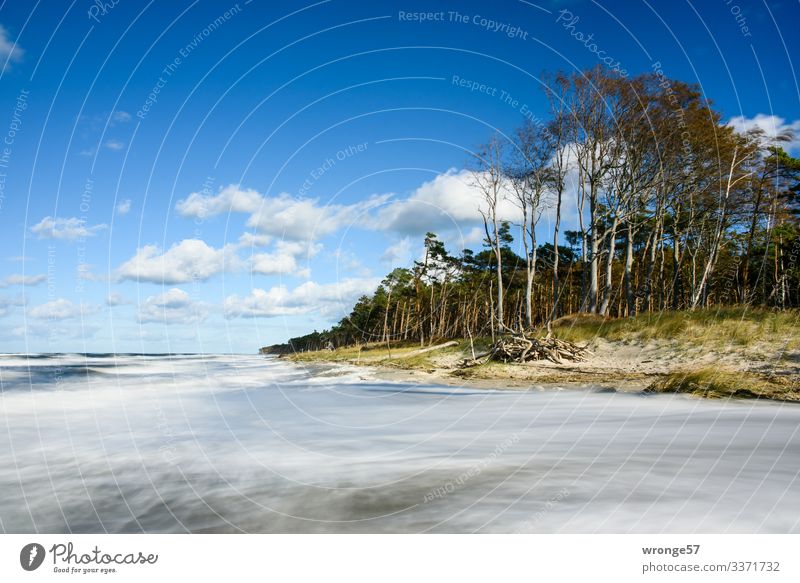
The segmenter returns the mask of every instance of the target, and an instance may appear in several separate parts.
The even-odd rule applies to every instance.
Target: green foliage
[[[506,328],[541,327],[559,314],[580,314],[554,323],[554,331],[566,339],[684,339],[744,346],[796,325],[791,310],[800,307],[800,162],[781,147],[791,136],[768,137],[758,129],[742,134],[735,132],[696,86],[665,78],[659,73],[624,80],[602,68],[551,77],[547,88],[552,117],[541,127],[525,123],[517,131],[495,136],[483,148],[472,178],[484,197],[480,210],[487,236],[484,248],[452,254],[434,232],[425,234],[422,257],[409,269],[393,269],[373,294],[359,298],[350,314],[328,330],[294,338],[274,351],[293,351],[405,341],[431,344],[438,339],[487,337]],[[567,194],[567,168],[558,162],[566,151],[575,159],[583,179],[576,187],[583,207],[581,231],[565,229],[539,243],[535,220],[550,212],[558,193]],[[525,209],[526,225],[511,224],[496,213],[499,204],[509,202]],[[574,212],[574,205],[564,197],[561,213]],[[530,257],[520,257],[514,249],[525,248]]]

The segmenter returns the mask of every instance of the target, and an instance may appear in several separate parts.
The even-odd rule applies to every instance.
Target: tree
[[[717,264],[730,210],[730,206],[736,185],[750,176],[746,163],[756,150],[755,143],[741,136],[735,135],[731,128],[720,128],[720,137],[719,142],[726,145],[732,145],[732,150],[728,164],[727,172],[720,182],[716,219],[708,249],[705,265],[699,284],[695,290],[691,305],[692,311],[707,298],[707,283]],[[721,147],[719,151],[720,161],[726,162],[728,150]]]
[[[498,333],[502,333],[505,329],[504,318],[504,295],[502,253],[502,242],[499,231],[500,227],[499,207],[505,198],[503,165],[504,147],[499,137],[495,134],[488,143],[480,147],[475,157],[475,165],[472,171],[473,184],[481,194],[483,199],[479,210],[482,217],[487,241],[494,253],[496,264],[496,280],[497,306],[494,324]]]
[[[545,197],[550,183],[550,165],[553,154],[554,143],[547,129],[541,125],[528,121],[515,132],[511,158],[505,172],[508,177],[514,199],[522,214],[520,227],[526,267],[525,306],[525,315],[524,324],[525,328],[531,328],[533,324],[532,297],[533,282],[536,276],[537,258],[537,238],[536,229],[546,207]]]
[[[359,298],[349,315],[327,330],[294,338],[270,351],[307,350],[369,342],[416,341],[423,345],[436,339],[501,334],[513,328],[547,327],[559,314],[579,311],[619,317],[664,309],[685,309],[741,303],[784,309],[800,306],[800,161],[781,149],[793,136],[770,137],[757,129],[743,134],[729,127],[697,87],[654,74],[624,79],[600,67],[581,73],[545,76],[550,118],[543,123],[525,122],[508,139],[498,133],[476,152],[471,167],[473,185],[478,193],[486,247],[452,255],[434,232],[424,236],[424,256],[410,269],[394,269],[371,294]],[[562,215],[574,178],[578,230],[563,230]],[[544,216],[553,209],[552,238],[540,245]]]
[[[552,308],[549,315],[548,325],[558,317],[561,292],[559,276],[560,255],[559,250],[559,235],[560,231],[563,195],[566,189],[566,179],[570,160],[568,142],[570,118],[567,109],[566,94],[568,90],[568,82],[561,74],[554,77],[546,77],[545,89],[548,99],[552,118],[547,127],[547,133],[550,139],[552,157],[547,175],[549,186],[555,200],[555,210],[553,234],[552,287]]]

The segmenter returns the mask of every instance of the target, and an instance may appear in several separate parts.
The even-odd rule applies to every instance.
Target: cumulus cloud
[[[336,272],[340,273],[344,272],[357,277],[365,278],[371,276],[371,271],[362,261],[362,256],[340,247],[332,253],[336,260]]]
[[[125,146],[124,142],[114,139],[110,139],[105,142],[104,146],[108,149],[116,151],[122,150]]]
[[[748,118],[744,116],[735,116],[727,123],[738,132],[743,133],[756,128],[763,130],[765,137],[771,140],[782,135],[792,135],[791,139],[783,144],[783,147],[788,150],[795,150],[800,148],[800,120],[796,120],[792,122],[787,122],[786,119],[778,116],[758,113],[754,118]]]
[[[60,298],[43,304],[33,307],[28,310],[28,315],[32,318],[38,319],[59,320],[65,320],[87,315],[97,311],[97,307],[92,305],[80,303],[78,304],[64,298]]]
[[[98,231],[106,229],[108,225],[102,224],[91,226],[87,226],[84,220],[75,217],[69,218],[55,218],[47,216],[31,228],[31,232],[36,235],[41,239],[56,239],[72,241],[81,238],[86,238],[96,235]]]
[[[244,259],[237,256],[237,250],[242,244],[229,244],[219,249],[213,248],[200,239],[187,239],[173,245],[165,252],[155,245],[148,245],[138,249],[135,255],[116,269],[116,278],[121,281],[126,280],[146,281],[155,283],[178,284],[193,281],[204,281],[219,273],[242,270],[249,267],[251,273],[263,275],[292,275],[300,277],[308,277],[310,272],[305,263],[320,252],[323,246],[311,242],[278,240],[269,252],[255,253]]]
[[[244,248],[251,247],[265,247],[272,241],[272,237],[255,233],[245,232],[239,238],[239,247]]]
[[[110,292],[106,297],[105,302],[107,306],[112,307],[132,303],[125,298],[120,294],[116,292]]]
[[[208,306],[202,302],[192,300],[188,293],[178,288],[172,288],[165,292],[157,295],[148,297],[144,302],[139,305],[138,316],[139,321],[143,323],[149,322],[195,324],[204,321],[208,316]]]
[[[215,195],[194,192],[176,204],[176,210],[182,216],[190,218],[203,219],[223,213],[242,213],[251,215],[247,221],[247,226],[256,230],[259,234],[288,240],[309,240],[331,234],[348,225],[364,221],[365,213],[379,205],[387,199],[386,195],[374,196],[366,200],[351,204],[338,204],[322,205],[315,199],[294,197],[286,193],[282,193],[275,196],[265,196],[252,189],[244,189],[237,185],[230,185],[223,188]]]
[[[485,232],[482,228],[474,227],[467,232],[462,234],[461,242],[461,247],[465,247],[475,245],[480,243],[484,241],[486,236]]]
[[[380,278],[349,278],[334,283],[320,284],[311,281],[306,282],[290,290],[285,286],[276,286],[266,290],[255,288],[245,297],[234,295],[228,296],[224,302],[224,314],[226,318],[254,317],[271,317],[303,314],[318,311],[324,315],[343,315],[349,311],[354,301],[362,295],[372,293],[380,282]]]
[[[404,265],[409,263],[411,255],[411,241],[409,237],[405,237],[387,248],[381,256],[381,262],[392,265]]]
[[[311,271],[306,267],[301,267],[302,260],[306,261],[318,254],[322,247],[318,244],[295,241],[287,241],[281,240],[276,242],[274,250],[267,253],[260,253],[251,255],[251,273],[266,275],[294,275],[300,277],[309,277]]]
[[[106,274],[97,274],[92,271],[94,266],[92,264],[84,263],[78,263],[76,270],[76,278],[81,281],[102,282],[108,281],[111,278]]]
[[[0,297],[0,317],[6,316],[10,312],[12,307],[21,306],[25,304],[25,300],[22,298],[14,298]]]
[[[131,280],[157,283],[176,284],[199,280],[204,281],[221,272],[236,269],[240,266],[240,261],[235,252],[235,245],[229,244],[220,249],[215,249],[199,239],[185,239],[163,252],[155,245],[147,245],[137,250],[136,255],[119,266],[116,273],[119,280]]]
[[[472,173],[467,170],[456,171],[452,169],[422,184],[407,199],[395,200],[383,206],[377,214],[375,227],[386,229],[409,235],[418,235],[427,231],[458,229],[483,220],[479,211],[483,197],[482,193],[475,185]],[[503,220],[518,220],[520,210],[509,200],[503,200],[498,209],[498,217]]]
[[[126,111],[121,110],[117,110],[112,113],[111,118],[111,124],[114,125],[120,123],[126,123],[131,121],[132,117],[130,113]]]
[[[116,205],[116,215],[121,216],[126,215],[131,209],[131,203],[132,205],[130,198],[125,200],[121,201]]]
[[[185,199],[178,201],[175,208],[181,216],[199,219],[203,219],[224,213],[254,213],[258,210],[264,199],[258,192],[252,189],[243,189],[238,185],[230,185],[221,189],[217,195],[210,195],[196,192],[192,193]]]
[[[395,231],[404,235],[418,235],[427,231],[458,228],[482,219],[478,209],[482,199],[481,192],[475,187],[472,174],[466,170],[451,170],[424,183],[403,200],[388,194],[374,195],[363,201],[350,204],[322,204],[316,199],[297,197],[284,193],[268,197],[252,189],[245,189],[238,185],[228,185],[213,195],[195,192],[177,203],[176,210],[182,217],[203,219],[223,213],[242,213],[250,215],[246,224],[259,235],[293,241],[308,240],[326,236],[353,225],[366,229]],[[500,218],[508,220],[516,219],[519,213],[512,201],[505,201],[500,206]],[[262,244],[250,235],[241,243]]]
[[[11,274],[0,281],[0,288],[4,288],[15,285],[28,286],[35,286],[47,280],[47,276],[44,274],[31,275]]]
[[[259,232],[277,237],[295,240],[304,240],[322,237],[334,233],[343,228],[354,224],[363,225],[367,220],[369,210],[378,206],[385,200],[385,196],[373,196],[364,201],[351,204],[339,204],[321,205],[314,199],[292,197],[287,194],[281,194],[275,197],[268,197],[247,222],[248,227],[256,228]]]
[[[238,185],[222,187],[215,195],[197,191],[177,203],[176,210],[182,217],[203,219],[223,213],[249,214],[246,224],[252,230],[241,235],[236,246],[240,248],[266,247],[277,240],[273,249],[250,256],[251,272],[261,274],[288,274],[308,276],[308,271],[302,267],[302,259],[312,257],[316,252],[314,247],[309,247],[310,251],[291,248],[295,242],[309,245],[317,239],[350,227],[371,231],[391,232],[399,236],[399,240],[386,249],[381,260],[387,263],[407,262],[412,251],[410,242],[430,231],[436,232],[455,249],[480,243],[483,238],[481,207],[485,199],[471,171],[451,169],[423,183],[404,198],[389,194],[374,195],[363,201],[350,204],[322,204],[316,199],[294,197],[284,193],[276,196],[266,196],[253,189],[245,189]],[[521,213],[508,187],[504,187],[503,198],[498,207],[498,219],[520,223]],[[563,226],[568,229],[572,223],[574,193],[568,188],[562,207]],[[545,225],[552,217],[552,209],[547,208],[540,224]]]
[[[10,69],[12,64],[18,63],[22,61],[24,54],[24,50],[20,47],[16,45],[15,41],[9,40],[9,34],[7,30],[4,26],[0,25],[0,61],[2,61],[2,70],[4,71]]]

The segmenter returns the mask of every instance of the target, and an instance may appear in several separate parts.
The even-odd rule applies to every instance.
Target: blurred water
[[[299,366],[261,356],[199,355],[65,355],[0,355],[0,530],[7,532],[776,532],[800,532],[800,406],[746,401],[704,401],[679,396],[620,394],[581,390],[496,391],[390,383],[371,378],[361,369]]]

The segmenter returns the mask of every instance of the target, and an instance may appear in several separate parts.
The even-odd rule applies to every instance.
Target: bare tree
[[[504,199],[504,170],[503,166],[504,148],[504,143],[499,136],[494,135],[488,143],[481,146],[475,156],[475,164],[471,172],[474,186],[478,189],[482,196],[482,203],[479,211],[482,217],[487,240],[494,254],[496,263],[497,299],[494,325],[501,334],[505,329],[504,318],[504,296],[502,250],[502,242],[500,236],[500,228],[499,207]]]
[[[723,241],[723,236],[725,232],[730,208],[731,195],[736,184],[748,178],[752,173],[746,170],[745,164],[754,151],[754,144],[732,135],[732,130],[728,129],[728,136],[739,144],[734,145],[727,173],[720,185],[719,191],[717,215],[701,279],[694,292],[691,304],[692,311],[706,298],[708,281],[716,266]]]
[[[569,149],[568,144],[570,119],[566,97],[569,86],[569,80],[561,74],[549,79],[546,91],[550,105],[552,119],[548,126],[548,132],[551,142],[552,157],[548,174],[550,190],[553,194],[555,207],[553,235],[552,283],[553,295],[552,306],[547,323],[550,331],[550,323],[559,316],[559,302],[561,293],[559,275],[560,260],[559,241],[563,197],[566,187],[566,178],[569,167]]]
[[[515,132],[513,148],[506,171],[515,202],[521,211],[521,237],[526,264],[525,306],[524,321],[525,328],[531,328],[533,324],[532,290],[536,275],[538,246],[536,229],[546,208],[545,196],[549,183],[550,164],[552,156],[553,142],[547,129],[541,125],[528,121]]]
[[[583,306],[586,311],[593,313],[598,312],[600,247],[603,239],[601,229],[603,228],[600,201],[601,189],[611,164],[609,154],[614,142],[611,139],[613,122],[610,117],[606,101],[606,97],[612,77],[610,73],[599,67],[581,74],[573,74],[570,105],[573,122],[572,138],[579,177],[578,183],[582,234],[584,240],[588,239],[589,276]],[[583,223],[583,205],[584,200],[589,206],[589,220],[588,231]],[[584,248],[584,261],[587,252]]]

